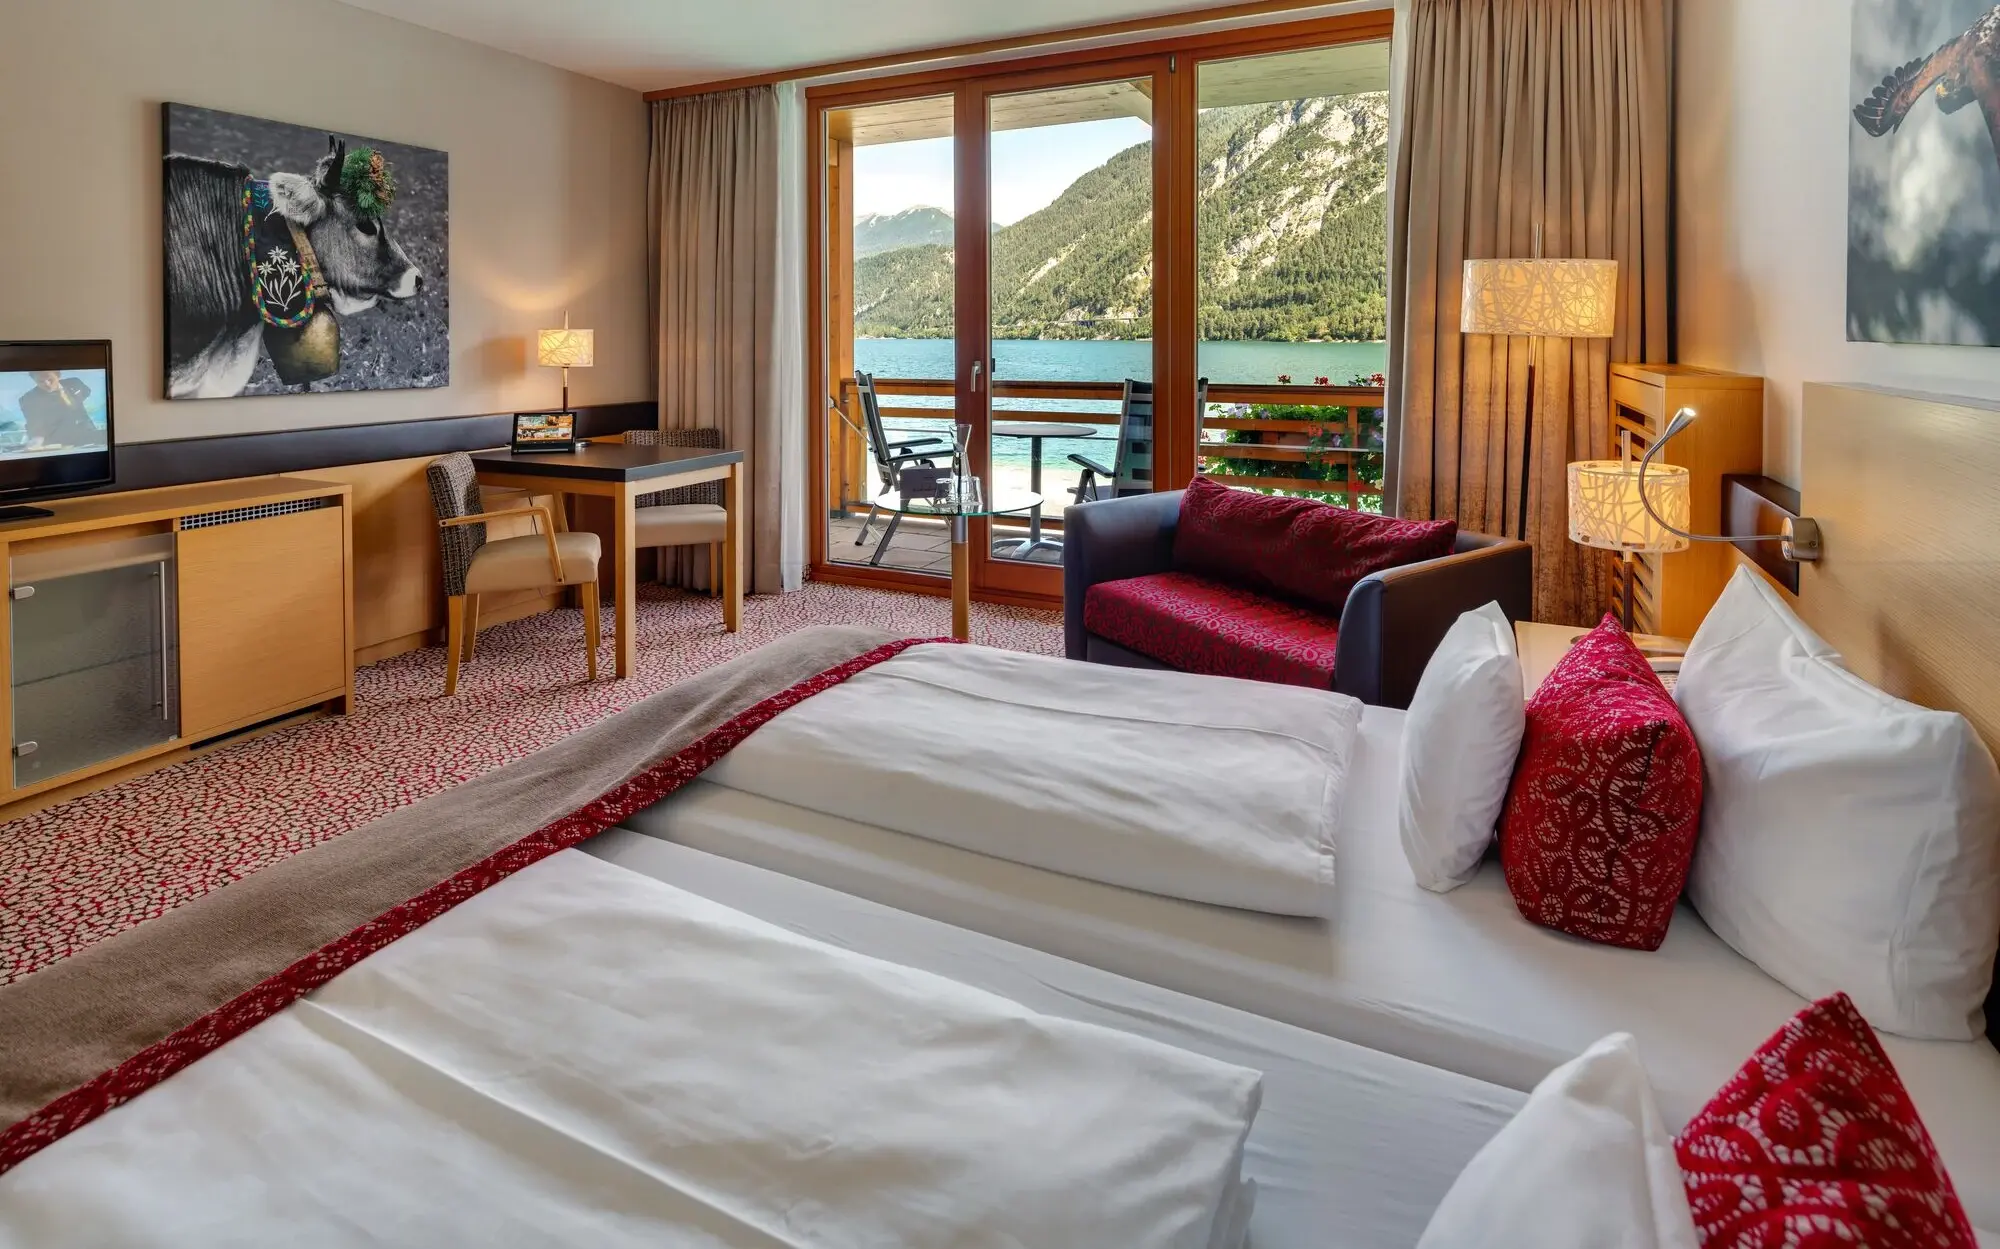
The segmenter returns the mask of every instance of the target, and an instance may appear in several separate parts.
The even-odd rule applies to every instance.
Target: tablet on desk
[[[575,435],[575,414],[569,411],[517,413],[515,417],[512,450],[518,453],[553,452],[573,452],[578,444]]]

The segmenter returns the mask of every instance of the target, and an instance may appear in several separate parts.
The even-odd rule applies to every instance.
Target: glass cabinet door
[[[174,739],[178,727],[173,534],[163,534],[15,553],[10,562],[10,583],[13,782],[21,788]]]

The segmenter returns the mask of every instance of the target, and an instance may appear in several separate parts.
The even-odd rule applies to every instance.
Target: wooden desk
[[[1517,646],[1523,677],[1524,693],[1531,698],[1576,640],[1591,631],[1585,627],[1521,621],[1515,624]],[[1650,659],[1679,656],[1685,653],[1688,644],[1685,640],[1655,635],[1634,633],[1631,638]]]
[[[636,501],[639,495],[714,480],[723,480],[727,524],[723,550],[722,600],[724,628],[733,633],[740,628],[742,601],[742,471],[744,455],[739,451],[617,444],[586,443],[578,452],[517,454],[511,451],[476,452],[471,458],[481,483],[533,491],[603,497],[613,503],[614,537],[612,545],[616,676],[630,677],[636,663]]]

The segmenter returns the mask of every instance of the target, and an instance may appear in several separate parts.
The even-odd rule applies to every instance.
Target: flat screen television
[[[0,506],[0,520],[53,515],[45,509],[20,506],[23,501],[78,493],[114,483],[114,441],[111,344],[107,339],[33,342],[0,342]]]

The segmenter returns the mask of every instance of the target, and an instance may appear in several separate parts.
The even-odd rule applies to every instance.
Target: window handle
[[[970,388],[973,393],[979,393],[982,388],[982,378],[984,370],[984,360],[975,359],[971,364],[970,377]]]

